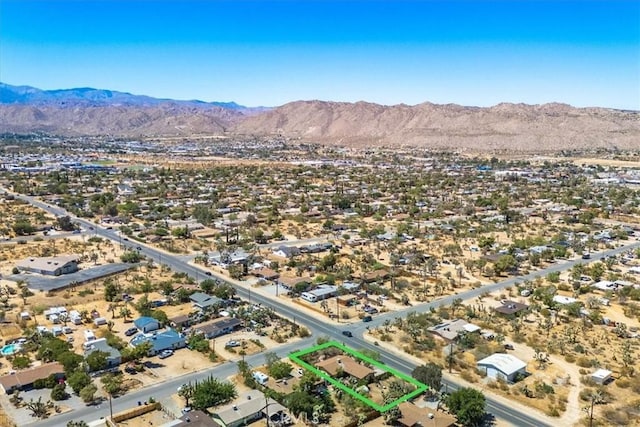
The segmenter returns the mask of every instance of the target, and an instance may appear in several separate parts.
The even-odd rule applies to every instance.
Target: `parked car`
[[[172,356],[174,353],[174,351],[169,349],[165,350],[163,350],[159,355],[158,357],[161,359],[163,359]]]
[[[347,337],[353,337],[353,335],[351,331],[345,330],[346,331],[342,331],[342,335],[346,336]]]
[[[131,336],[137,333],[138,331],[139,330],[135,327],[131,327],[125,331],[125,336]]]
[[[225,347],[238,347],[242,344],[238,341],[234,340],[231,340],[226,343]]]
[[[372,320],[372,316],[370,315],[366,315],[368,316],[364,316],[362,320],[364,322],[371,322]]]
[[[511,344],[504,344],[504,349],[507,350],[514,350],[514,346]]]

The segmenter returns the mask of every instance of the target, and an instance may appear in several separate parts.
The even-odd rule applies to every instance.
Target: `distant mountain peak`
[[[136,95],[126,92],[86,87],[67,89],[44,90],[29,86],[15,86],[0,82],[0,104],[49,105],[103,105],[153,106],[164,104],[172,104],[202,108],[208,108],[215,107],[240,111],[249,111],[252,109],[233,102],[207,102],[199,100],[183,100],[163,99],[142,95]]]

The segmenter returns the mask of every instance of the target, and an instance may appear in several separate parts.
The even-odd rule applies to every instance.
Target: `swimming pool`
[[[20,344],[14,343],[3,346],[0,350],[0,354],[5,355],[3,356],[12,355],[16,353],[19,351],[21,347]]]

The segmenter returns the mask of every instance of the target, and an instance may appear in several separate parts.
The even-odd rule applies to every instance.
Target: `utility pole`
[[[449,373],[452,373],[453,352],[453,341],[451,341],[450,346],[448,358]]]
[[[113,423],[113,413],[112,402],[112,398],[111,393],[108,393],[109,399],[110,418],[110,419]]]

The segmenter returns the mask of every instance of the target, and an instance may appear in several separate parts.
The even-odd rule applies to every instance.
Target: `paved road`
[[[136,407],[138,402],[148,401],[151,396],[158,401],[170,398],[171,395],[176,393],[179,386],[187,382],[200,381],[210,376],[223,379],[236,374],[238,370],[235,361],[227,361],[219,366],[195,373],[175,378],[171,378],[161,383],[128,393],[111,401],[114,414]],[[57,427],[66,425],[69,420],[83,420],[87,422],[106,417],[110,415],[109,402],[105,401],[97,406],[87,406],[74,411],[54,416],[50,419],[35,421],[25,425],[41,427]],[[314,338],[308,338],[301,341],[283,345],[274,350],[280,357],[285,357],[292,352],[314,344]],[[264,354],[257,354],[244,358],[252,367],[265,364]],[[174,357],[188,356],[189,349],[177,350]]]
[[[292,306],[257,293],[251,293],[249,289],[232,282],[238,294],[242,298],[271,307],[279,314],[308,327],[315,336],[324,335],[340,341],[347,339],[346,343],[357,349],[369,348],[381,353],[382,362],[402,372],[409,374],[415,368],[415,364],[386,349],[369,343],[362,338],[366,325],[362,324],[339,326],[326,324],[323,319],[297,310]],[[596,261],[595,257],[591,260],[576,259],[555,264],[533,273],[478,288],[398,311],[377,316],[368,324],[371,328],[380,325],[387,319],[403,316],[412,311],[423,312],[442,305],[449,304],[456,298],[469,299],[475,298],[485,292],[500,290],[520,282],[553,272],[566,270],[581,262],[586,263]],[[119,398],[114,408],[114,412],[136,405],[138,400],[145,400],[149,395],[159,398],[170,395],[178,386],[186,381],[205,377],[211,374],[223,376],[233,374],[234,365],[226,364],[205,372],[170,380],[160,385],[151,387]],[[183,272],[195,278],[204,278],[207,270],[189,264],[179,258],[136,242],[122,241],[124,245],[133,249],[138,248],[141,253],[165,264],[175,271]],[[548,425],[536,419],[536,413],[527,414],[519,411],[487,396],[487,411],[499,418],[518,426],[544,427]],[[91,416],[93,420],[99,415],[104,417],[106,409],[102,408],[98,411],[89,408],[56,417],[51,422],[47,421],[38,424],[44,426],[62,424],[63,417],[78,417]],[[86,227],[94,227],[96,234],[120,242],[118,231],[105,229],[83,219],[74,219]],[[66,211],[56,207],[51,207],[28,196],[19,197],[56,215],[69,215]],[[640,241],[632,244],[600,253],[599,257],[617,254],[633,248],[640,247]],[[346,339],[341,332],[348,329],[354,331],[354,337]],[[451,381],[443,381],[451,391],[460,386]],[[308,339],[289,348],[300,348],[314,340]],[[286,352],[288,348],[283,346],[278,353]],[[219,279],[226,282],[226,278],[212,274]],[[249,358],[250,363],[254,362],[254,358]]]

